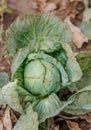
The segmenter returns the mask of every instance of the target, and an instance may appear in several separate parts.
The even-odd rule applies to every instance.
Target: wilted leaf
[[[17,86],[17,81],[13,81],[15,82],[10,82],[2,88],[2,92],[4,99],[6,102],[6,103],[10,105],[10,107],[17,111],[21,113],[23,113],[23,110],[21,105],[20,104],[20,100],[18,94],[16,90]]]
[[[12,124],[10,116],[10,108],[8,106],[7,109],[5,111],[3,119],[3,123],[5,130],[12,130]]]
[[[9,78],[8,74],[4,72],[0,72],[0,87],[4,86],[6,84],[9,82]]]
[[[69,130],[81,130],[78,125],[78,123],[68,120],[66,120],[67,124],[69,128]]]
[[[76,48],[81,48],[84,42],[88,42],[88,37],[84,35],[85,34],[81,32],[79,28],[72,24],[68,18],[64,21],[68,24],[67,25],[71,31],[72,33],[72,39],[73,43],[78,47]]]
[[[64,111],[71,114],[76,114],[77,115],[86,113],[91,112],[91,85],[88,86],[80,90],[76,93],[71,96],[68,100],[68,101],[72,100],[71,101],[73,100],[73,102],[69,105],[66,107],[65,108],[63,111]]]
[[[30,104],[26,111],[26,114],[21,115],[15,126],[13,130],[38,130],[38,120],[37,113],[32,110],[32,108],[31,104]]]

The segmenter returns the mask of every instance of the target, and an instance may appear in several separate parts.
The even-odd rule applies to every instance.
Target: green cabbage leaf
[[[20,103],[20,99],[19,98],[17,90],[16,92],[17,84],[17,80],[13,81],[15,82],[10,82],[4,86],[2,88],[2,93],[3,97],[6,102],[7,105],[8,103],[10,107],[17,111],[21,113],[23,113],[23,109]]]
[[[91,85],[88,86],[78,91],[76,92],[78,93],[73,94],[68,100],[68,101],[72,100],[70,101],[74,101],[66,107],[65,107],[63,111],[67,113],[77,115],[84,114],[90,112],[91,112]]]
[[[15,56],[17,52],[20,48],[29,47],[29,48],[31,52],[36,52],[42,50],[46,52],[52,52],[61,48],[61,44],[62,42],[65,43],[65,42],[70,43],[71,41],[71,33],[66,27],[64,23],[59,19],[57,17],[46,14],[40,14],[42,15],[35,16],[27,15],[19,17],[13,22],[7,31],[7,36],[8,48],[10,51],[12,56]]]
[[[0,104],[6,104],[6,102],[3,97],[2,92],[2,87],[9,82],[9,77],[7,73],[5,72],[0,72]]]
[[[21,115],[15,126],[13,130],[38,130],[38,125],[39,125],[38,121],[38,117],[37,113],[32,110],[32,108],[31,104],[29,104],[26,110],[26,113]]]

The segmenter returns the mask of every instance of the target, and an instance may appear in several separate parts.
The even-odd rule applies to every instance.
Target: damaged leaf
[[[7,109],[5,111],[3,119],[3,123],[5,130],[12,130],[12,124],[10,114],[10,108],[8,106]]]

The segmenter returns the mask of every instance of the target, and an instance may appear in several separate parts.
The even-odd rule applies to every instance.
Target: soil
[[[43,2],[47,1],[47,0],[43,0],[41,3],[41,0],[34,0],[38,4],[34,5],[33,0],[22,0],[21,1],[17,0],[7,0],[8,5],[13,11],[13,13],[11,14],[4,13],[4,30],[6,30],[9,26],[15,19],[18,15],[25,14],[37,14],[41,12],[43,8],[42,6]],[[84,5],[82,0],[73,0],[70,2],[71,0],[58,0],[57,6],[56,9],[53,10],[54,15],[56,15],[57,16],[63,20],[67,17],[70,16],[72,23],[76,25],[77,26],[79,26],[81,22],[83,17]],[[55,126],[58,126],[58,129],[56,130],[70,130],[67,124],[66,120],[70,120],[76,122],[82,130],[91,130],[91,123],[90,123],[84,119],[79,118],[81,117],[76,117],[76,119],[74,119],[74,116],[69,115],[65,113],[61,113],[55,117],[53,118]],[[0,72],[7,72],[10,76],[11,74],[11,69],[10,69],[12,62],[12,58],[9,54],[9,53],[6,48],[5,37],[4,40],[1,44],[0,42]],[[67,89],[65,90],[61,90],[63,91],[59,92],[60,98],[63,100],[67,99],[72,93],[68,90]],[[55,0],[49,0],[50,2],[57,1]],[[4,109],[0,107],[1,110],[0,111],[4,110]],[[59,118],[61,117],[59,115],[63,115],[63,117]],[[90,7],[91,5],[91,0],[90,2]],[[86,47],[85,45],[84,50]],[[74,129],[73,129],[71,130],[76,130]],[[69,118],[71,117],[72,119]]]

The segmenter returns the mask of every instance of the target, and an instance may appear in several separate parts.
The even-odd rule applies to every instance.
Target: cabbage
[[[34,112],[35,110],[38,114],[38,118],[39,122],[42,122],[46,120],[46,119],[54,116],[64,109],[65,107],[73,102],[73,99],[69,101],[65,102],[61,102],[56,94],[56,92],[72,83],[77,81],[81,78],[82,74],[80,67],[73,53],[70,45],[71,41],[71,33],[67,28],[65,24],[59,19],[50,15],[46,14],[40,14],[42,15],[35,16],[31,16],[27,15],[19,17],[12,23],[7,31],[7,40],[8,48],[10,52],[13,57],[13,62],[11,67],[12,73],[11,82],[3,87],[2,90],[2,95],[6,101],[6,103],[10,105],[13,109],[21,113],[22,113],[22,115],[15,128],[15,130],[21,129],[23,128],[19,125],[22,123],[23,125],[24,119],[25,119],[27,123],[27,117],[31,122]],[[32,113],[31,111],[29,116],[27,111],[29,107],[29,103],[31,107],[32,105]],[[34,129],[28,124],[28,129]],[[37,125],[39,124],[36,124],[36,126],[35,130],[37,130]],[[29,118],[30,115],[31,116],[31,118]],[[17,78],[17,83],[16,81]],[[37,120],[37,115],[36,118]]]
[[[52,92],[56,92],[60,89],[61,85],[60,83],[61,81],[61,76],[56,66],[49,62],[45,60],[41,59],[37,60],[36,59],[34,60],[32,62],[32,60],[28,63],[27,64],[25,67],[24,72],[24,78],[25,88],[32,93],[36,95],[40,95],[45,96],[51,94]]]

